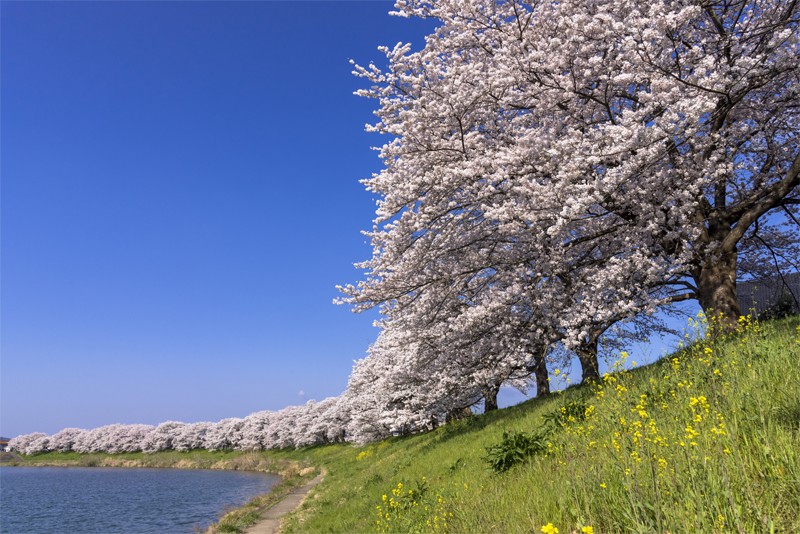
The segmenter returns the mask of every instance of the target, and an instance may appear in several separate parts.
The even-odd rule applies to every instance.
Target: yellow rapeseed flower
[[[558,534],[559,530],[555,527],[554,527],[552,523],[548,523],[548,524],[544,526],[540,529],[543,534]]]

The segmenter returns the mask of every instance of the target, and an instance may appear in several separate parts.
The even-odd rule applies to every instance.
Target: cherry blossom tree
[[[76,452],[83,454],[98,452],[102,451],[107,442],[105,438],[107,427],[103,426],[89,430],[77,436],[72,448]]]
[[[328,398],[322,401],[324,410],[316,424],[319,428],[319,431],[324,431],[328,442],[343,443],[347,440],[347,433],[351,427],[352,409],[348,402],[348,396],[346,392],[336,397]]]
[[[339,397],[329,397],[320,402],[311,399],[303,406],[298,408],[295,414],[296,418],[293,433],[293,441],[296,448],[320,442],[325,443],[343,441],[348,419],[341,409]]]
[[[268,441],[266,440],[268,429],[271,424],[274,412],[270,411],[259,411],[246,416],[241,431],[241,439],[237,447],[239,450],[257,450],[270,448]]]
[[[160,424],[151,432],[146,435],[141,443],[140,447],[143,452],[156,452],[158,451],[172,449],[173,445],[173,440],[178,436],[182,429],[186,424],[181,422],[171,421],[167,421]]]
[[[114,438],[114,446],[117,452],[134,452],[143,450],[143,444],[147,439],[148,436],[156,430],[155,426],[143,424],[131,424],[127,425],[122,425],[118,432]]]
[[[404,43],[385,50],[390,69],[356,67],[356,73],[374,84],[358,94],[380,99],[379,122],[368,129],[393,136],[380,150],[386,168],[364,183],[380,197],[372,238],[374,257],[359,266],[369,271],[366,281],[342,289],[357,311],[379,305],[387,315],[431,294],[457,299],[465,279],[503,273],[526,287],[550,286],[545,291],[528,291],[528,305],[545,311],[547,326],[561,316],[560,330],[569,346],[596,351],[596,340],[615,322],[675,301],[696,297],[708,314],[720,313],[733,329],[739,313],[735,290],[738,267],[762,251],[756,234],[766,227],[787,258],[796,250],[797,234],[783,223],[796,221],[800,160],[797,138],[798,3],[773,0],[729,2],[610,0],[575,0],[550,4],[471,0],[397,2],[398,15],[439,18],[441,25],[418,53]],[[542,303],[556,295],[557,305]]]
[[[245,420],[240,418],[228,418],[216,423],[209,424],[204,434],[203,439],[204,448],[211,450],[237,449],[243,438],[243,432],[245,425]]]
[[[31,446],[36,443],[38,445],[42,443],[42,438],[48,438],[49,436],[44,433],[30,433],[32,434],[23,435],[13,438],[9,442],[9,449],[17,451],[26,454],[32,454],[36,452],[40,452],[41,449]]]
[[[350,421],[347,430],[347,440],[356,443],[364,443],[378,441],[392,435],[394,425],[385,423],[382,416],[383,407],[388,405],[391,392],[382,387],[380,380],[383,375],[381,371],[386,369],[384,361],[373,360],[368,357],[356,362],[348,382],[348,387],[342,396],[342,401],[350,415]]]
[[[172,446],[175,450],[184,451],[195,449],[203,449],[208,448],[207,443],[206,436],[212,428],[215,423],[205,422],[196,422],[198,423],[187,424],[181,427],[177,427],[172,439]]]
[[[76,428],[66,428],[50,437],[50,449],[60,452],[71,452],[75,444],[81,435],[89,431],[77,428]]]

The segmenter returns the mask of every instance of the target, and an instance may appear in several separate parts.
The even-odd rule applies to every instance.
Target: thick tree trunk
[[[702,266],[692,272],[698,292],[698,301],[709,321],[716,320],[723,333],[734,331],[738,329],[738,321],[741,312],[738,301],[736,287],[737,257],[736,251],[721,257],[714,263],[710,258]]]
[[[472,415],[471,407],[460,408],[451,410],[447,412],[445,419],[445,424],[461,420],[466,418]]]
[[[595,381],[599,381],[599,365],[597,352],[598,344],[597,339],[580,345],[576,350],[582,369],[582,383],[586,383]]]
[[[484,399],[484,414],[498,409],[497,400],[497,395],[499,391],[499,386],[494,386],[485,390]]]
[[[534,357],[534,362],[533,371],[536,382],[536,398],[542,397],[550,393],[550,383],[548,377],[548,372],[546,366],[545,352],[540,355]]]

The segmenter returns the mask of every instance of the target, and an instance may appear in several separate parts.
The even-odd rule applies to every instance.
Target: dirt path
[[[285,498],[267,510],[262,515],[262,519],[244,531],[247,534],[276,534],[280,528],[280,518],[293,511],[298,508],[311,488],[323,480],[324,473],[322,473],[303,486],[299,487],[288,493]]]
[[[0,463],[5,463],[16,462],[23,463],[26,461],[20,457],[17,453],[12,451],[10,452],[4,452],[0,453]]]

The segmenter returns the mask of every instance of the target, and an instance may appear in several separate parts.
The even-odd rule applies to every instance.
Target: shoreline
[[[279,475],[296,462],[275,460],[266,457],[259,451],[218,451],[192,450],[190,451],[161,451],[153,453],[144,453],[140,452],[111,454],[102,452],[94,453],[55,452],[41,453],[25,457],[15,452],[3,453],[6,460],[8,455],[17,457],[0,463],[4,466],[94,467],[143,467],[236,470],[267,472]]]
[[[321,472],[305,485],[296,487],[288,492],[282,499],[277,500],[273,506],[268,505],[259,509],[254,512],[262,518],[258,520],[245,531],[246,534],[275,534],[280,530],[281,524],[281,518],[300,508],[312,488],[324,480],[325,472],[322,468]]]
[[[298,507],[311,488],[322,480],[324,470],[305,461],[269,458],[265,451],[214,451],[197,450],[193,451],[161,451],[154,453],[63,453],[53,452],[33,455],[26,458],[13,452],[5,453],[17,457],[12,460],[0,463],[3,467],[87,467],[132,468],[203,469],[243,471],[268,473],[279,476],[280,480],[268,493],[254,496],[242,506],[220,515],[219,520],[202,530],[202,534],[215,534],[224,526],[226,532],[251,532],[251,526],[253,534],[273,534],[280,525],[280,519]]]

